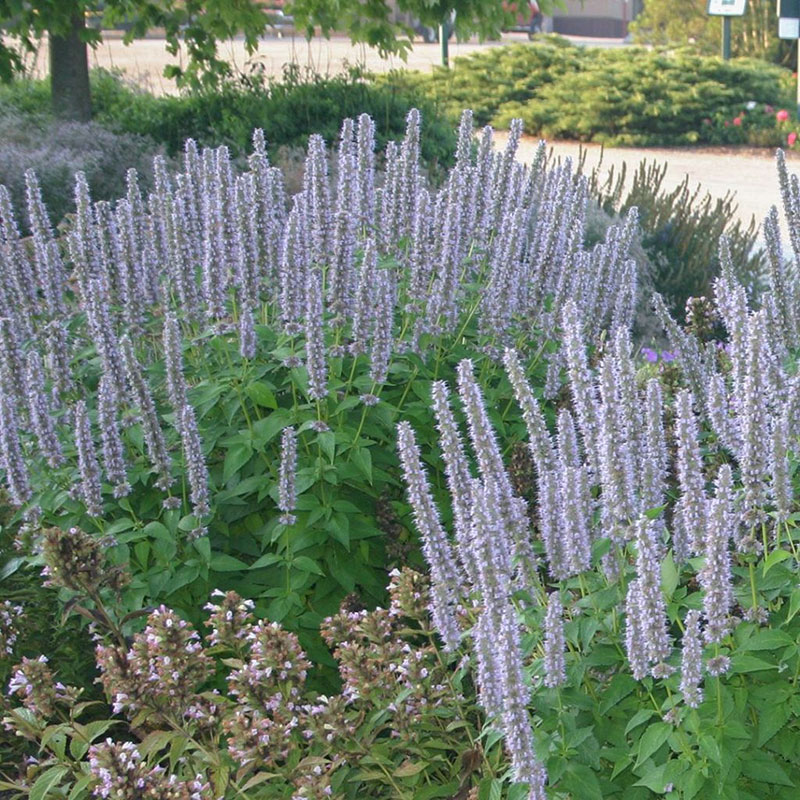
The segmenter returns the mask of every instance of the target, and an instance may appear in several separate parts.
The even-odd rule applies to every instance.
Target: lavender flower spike
[[[88,512],[92,516],[98,516],[102,514],[102,500],[100,480],[100,470],[98,464],[85,402],[80,400],[74,407],[75,429],[75,440],[81,477],[81,493]]]
[[[295,480],[297,464],[297,450],[296,433],[294,427],[286,427],[283,431],[281,442],[281,457],[279,473],[278,491],[279,495],[278,508],[283,512],[279,522],[284,525],[293,525],[296,521],[296,517],[291,513],[296,509],[297,496]]]
[[[0,462],[3,466],[11,500],[16,506],[22,506],[30,499],[31,495],[28,472],[20,444],[17,415],[14,399],[6,393],[4,388],[0,386]]]
[[[123,360],[127,377],[131,403],[139,408],[142,418],[142,429],[146,446],[152,463],[159,473],[158,486],[165,490],[173,483],[171,476],[171,462],[153,398],[130,340],[126,337],[121,343]]]
[[[458,556],[473,585],[477,584],[477,570],[470,544],[471,516],[471,486],[472,480],[460,432],[448,400],[448,389],[445,381],[435,381],[432,386],[432,405],[440,438],[440,442],[453,511],[455,535],[458,546]]]
[[[732,585],[731,558],[730,550],[731,530],[734,525],[732,491],[732,473],[730,465],[724,464],[720,468],[716,484],[716,495],[709,505],[703,551],[705,558],[705,564],[698,576],[700,584],[704,591],[703,608],[707,623],[704,637],[708,643],[720,643],[731,629],[730,613],[734,600]]]
[[[174,312],[170,311],[164,315],[163,340],[165,361],[167,390],[171,405],[177,411],[186,404],[186,382],[183,374],[182,351],[181,353],[182,339],[178,319]]]
[[[431,612],[433,621],[447,649],[454,649],[459,644],[460,634],[455,614],[459,598],[459,587],[463,586],[463,580],[446,533],[442,525],[433,499],[412,428],[408,422],[401,422],[398,426],[398,448],[409,499],[416,526],[421,536],[423,553],[430,567],[432,583],[431,596]]]
[[[209,478],[194,410],[190,404],[186,403],[178,412],[179,421],[178,425],[180,432],[192,506],[192,513],[197,519],[201,519],[210,513],[208,482]],[[205,534],[205,530],[201,528],[191,532],[191,538],[196,538]]]
[[[549,594],[544,626],[545,630],[544,637],[544,685],[550,688],[562,687],[566,682],[565,661],[564,653],[565,645],[563,622],[563,609],[558,591]]]
[[[124,447],[120,434],[117,418],[117,413],[119,400],[113,381],[108,374],[101,378],[98,394],[98,421],[101,433],[103,458],[107,480],[114,485],[114,497],[119,498],[130,493],[131,488],[127,481],[127,472],[124,457]]]
[[[41,358],[37,351],[33,350],[27,356],[27,367],[25,377],[28,412],[31,425],[36,435],[40,449],[51,467],[58,467],[64,460],[60,443],[57,436],[51,411],[44,389],[44,381]]]
[[[310,269],[307,276],[306,289],[307,294],[305,323],[306,337],[306,362],[309,384],[309,399],[314,400],[322,399],[328,395],[328,368],[326,360],[323,320],[322,287],[322,276],[319,269]]]
[[[702,678],[702,658],[703,646],[701,638],[700,625],[701,616],[699,611],[693,609],[688,612],[686,618],[682,652],[680,688],[687,706],[691,708],[697,708],[703,700],[703,691],[700,685]]]
[[[638,617],[648,661],[652,664],[661,665],[671,653],[671,647],[666,610],[666,603],[661,589],[660,566],[660,554],[661,548],[659,540],[664,524],[658,520],[650,520],[642,517],[636,524],[636,542],[637,550],[636,563],[638,590]]]
[[[675,511],[675,527],[673,541],[674,556],[677,562],[682,562],[691,554],[699,550],[699,537],[704,525],[704,510],[706,497],[699,444],[699,433],[697,420],[693,408],[693,395],[687,390],[682,390],[677,394],[675,406],[676,410],[677,467],[681,496]]]

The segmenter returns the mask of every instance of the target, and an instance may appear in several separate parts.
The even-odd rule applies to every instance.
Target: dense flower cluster
[[[35,659],[23,658],[21,663],[15,667],[8,689],[10,695],[17,695],[25,708],[41,719],[50,719],[55,713],[56,707],[62,705],[69,707],[76,702],[79,692],[76,688],[66,686],[57,680],[48,665],[48,658],[42,655]]]
[[[477,152],[471,151],[472,115],[463,115],[456,163],[439,190],[426,182],[420,161],[420,114],[411,111],[404,140],[387,148],[382,186],[377,172],[374,122],[367,116],[345,121],[337,148],[335,185],[329,175],[329,155],[320,136],[310,138],[302,191],[288,199],[280,171],[270,165],[261,132],[256,131],[247,170],[237,174],[227,148],[202,151],[187,141],[182,170],[171,174],[161,156],[155,160],[153,190],[145,193],[134,170],[128,171],[126,195],[113,203],[92,201],[85,175],[76,176],[74,221],[61,248],[47,217],[35,175],[28,175],[27,209],[34,247],[24,246],[7,193],[2,194],[0,253],[0,447],[11,497],[18,506],[29,502],[31,470],[39,454],[54,469],[75,451],[76,492],[91,515],[102,515],[108,491],[115,500],[130,493],[129,473],[133,464],[148,463],[168,509],[188,505],[198,524],[189,536],[204,536],[212,509],[202,427],[182,365],[185,342],[203,322],[214,335],[238,334],[241,356],[247,362],[257,357],[256,321],[277,322],[292,344],[287,366],[305,366],[308,399],[317,403],[328,397],[331,357],[366,354],[370,383],[357,390],[366,408],[380,403],[380,388],[389,378],[393,353],[427,353],[432,336],[456,336],[464,319],[476,318],[492,340],[487,349],[497,355],[522,323],[552,335],[560,321],[556,311],[568,300],[575,302],[592,341],[607,327],[626,327],[632,319],[637,274],[628,253],[637,221],[634,211],[590,252],[582,248],[588,185],[569,163],[548,165],[543,144],[529,168],[515,159],[522,125],[515,121],[506,150],[494,153],[491,128],[484,129]],[[75,392],[77,373],[98,367],[97,392]],[[182,496],[171,494],[180,466],[180,451],[187,485]],[[141,439],[131,440],[124,430],[132,419],[141,426]],[[555,391],[561,360],[551,362],[548,384]],[[160,347],[150,347],[145,333],[160,332]],[[163,396],[153,373],[166,375]],[[74,287],[77,304],[65,302]]]
[[[110,740],[90,748],[89,761],[91,773],[100,781],[93,789],[93,796],[110,800],[204,800],[209,797],[210,785],[199,778],[188,781],[181,781],[174,774],[168,775],[163,767],[149,767],[142,759],[140,752],[132,742],[116,743]]]

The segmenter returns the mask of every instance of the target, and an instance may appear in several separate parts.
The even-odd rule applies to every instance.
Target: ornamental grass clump
[[[587,339],[598,342],[607,328],[626,327],[634,312],[636,269],[628,253],[637,220],[634,211],[588,252],[582,244],[588,188],[569,163],[549,165],[542,144],[530,166],[516,161],[520,123],[503,151],[494,150],[491,128],[484,129],[473,153],[471,112],[462,116],[456,162],[439,186],[428,179],[421,159],[420,114],[410,112],[405,139],[376,153],[374,122],[366,115],[345,122],[333,149],[318,135],[310,137],[302,189],[290,198],[281,172],[270,163],[263,133],[256,131],[246,167],[239,171],[225,147],[201,149],[189,140],[177,172],[161,156],[154,160],[152,189],[147,191],[135,170],[128,171],[125,195],[114,202],[94,202],[85,175],[75,177],[75,215],[54,230],[35,175],[28,172],[25,213],[32,235],[24,239],[8,193],[0,190],[0,445],[16,525],[25,520],[114,536],[111,559],[136,577],[121,593],[130,611],[167,603],[198,621],[198,610],[211,590],[234,580],[274,621],[288,620],[317,660],[325,660],[317,623],[354,589],[380,602],[387,540],[374,521],[382,497],[397,502],[401,492],[392,430],[402,412],[421,413],[431,381],[454,380],[458,361],[470,355],[481,377],[499,376],[502,351],[509,343],[540,354],[535,369],[547,369],[549,393],[557,392],[562,358],[547,340],[557,333],[561,305],[573,300]],[[504,518],[521,520],[524,510],[501,484]]]

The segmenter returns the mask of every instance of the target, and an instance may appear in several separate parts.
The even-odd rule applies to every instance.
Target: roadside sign
[[[744,16],[746,9],[746,0],[708,0],[707,9],[707,14],[717,16]]]
[[[778,17],[778,34],[780,39],[796,39],[800,38],[800,0],[778,0],[778,5],[777,9]]]

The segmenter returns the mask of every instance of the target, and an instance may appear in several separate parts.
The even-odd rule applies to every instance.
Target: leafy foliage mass
[[[514,122],[505,152],[494,152],[490,130],[474,146],[471,113],[462,116],[453,166],[438,189],[423,175],[419,115],[411,110],[402,142],[390,142],[378,170],[373,120],[344,121],[334,159],[319,136],[310,139],[302,188],[290,198],[258,131],[245,167],[239,171],[226,147],[202,150],[189,141],[178,169],[157,157],[149,193],[130,172],[125,196],[113,203],[92,201],[84,175],[76,177],[76,215],[54,233],[34,173],[25,175],[29,237],[21,237],[8,192],[0,187],[0,442],[8,517],[19,550],[5,565],[0,585],[41,574],[68,617],[94,639],[99,689],[79,685],[27,638],[24,592],[0,603],[0,650],[10,679],[3,718],[32,758],[3,766],[2,789],[27,800],[394,798],[693,800],[793,800],[800,782],[800,605],[796,468],[800,284],[781,247],[777,211],[765,222],[767,288],[757,309],[748,304],[745,255],[722,238],[712,299],[694,302],[683,328],[654,300],[671,348],[659,356],[631,342],[639,279],[634,245],[640,212],[611,185],[600,192],[619,219],[592,248],[585,247],[590,181],[570,164],[549,164],[543,144],[530,166],[515,161],[521,126]],[[800,231],[800,189],[780,161],[779,180],[790,229]],[[643,214],[659,214],[646,189],[659,179],[643,172],[637,187]]]
[[[707,55],[718,55],[721,48],[721,19],[707,14],[707,4],[699,0],[647,0],[641,12],[629,25],[636,43],[660,46],[676,46]],[[733,57],[759,58],[793,68],[796,64],[796,49],[791,41],[778,39],[777,6],[767,0],[752,0],[748,3],[746,15],[731,18],[731,47]]]
[[[416,73],[393,73],[386,81],[423,90],[453,117],[464,107],[473,108],[478,122],[506,128],[513,118],[522,118],[528,131],[549,139],[570,139],[631,146],[714,144],[736,141],[736,132],[703,123],[719,113],[732,120],[750,101],[779,108],[793,104],[791,72],[756,60],[740,59],[728,62],[692,54],[662,52],[630,47],[609,50],[576,47],[556,38],[525,45],[497,48],[456,60],[453,70],[436,69],[431,75]],[[784,138],[776,130],[770,143],[779,146]]]

